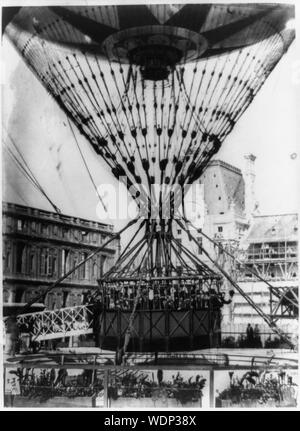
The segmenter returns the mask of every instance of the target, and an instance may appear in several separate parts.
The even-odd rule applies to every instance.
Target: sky
[[[65,115],[56,104],[25,64],[4,35],[2,46],[2,114],[3,140],[11,146],[7,133],[11,136],[36,177],[51,199],[65,214],[99,221],[97,213],[98,198],[85,169]],[[221,149],[215,158],[223,160],[240,168],[244,169],[244,155],[251,153],[257,157],[255,165],[256,176],[255,189],[261,214],[276,214],[294,212],[299,208],[299,188],[300,154],[299,149],[300,119],[300,62],[299,49],[294,42],[287,53],[271,74],[255,99],[223,144]],[[24,177],[16,168],[4,150],[2,157],[3,169],[3,200],[48,210],[53,210],[47,201]],[[75,132],[81,149],[86,159],[96,184],[117,184],[104,161],[97,156],[82,136]],[[113,220],[117,229],[125,224],[124,220]]]

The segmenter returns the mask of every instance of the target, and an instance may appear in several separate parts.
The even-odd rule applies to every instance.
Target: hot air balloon
[[[184,349],[216,345],[217,340],[211,335],[220,323],[220,301],[210,302],[211,298],[219,295],[220,276],[204,263],[179,241],[174,232],[178,227],[178,217],[183,189],[188,188],[200,178],[210,160],[219,150],[223,143],[294,39],[294,31],[287,23],[294,18],[294,6],[277,4],[161,4],[151,5],[21,7],[6,28],[6,33],[34,73],[92,147],[97,155],[107,163],[115,177],[125,183],[140,212],[133,237],[113,268],[100,280],[103,301],[114,299],[112,309],[107,305],[101,316],[101,339],[120,347],[124,339],[130,311],[136,311],[129,323],[135,328],[128,348],[134,350],[179,350],[179,344]],[[198,291],[201,303],[186,311],[184,306],[169,309],[167,298],[171,298],[171,302],[194,298],[195,302]],[[139,315],[140,300],[144,294],[151,305]],[[125,308],[120,305],[120,291],[126,304]]]

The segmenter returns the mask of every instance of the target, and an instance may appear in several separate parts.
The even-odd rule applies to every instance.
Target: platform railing
[[[93,312],[87,305],[80,305],[82,306],[69,307],[56,310],[29,313],[18,316],[17,321],[19,328],[25,332],[30,333],[32,340],[39,341],[75,336],[92,333],[93,331]]]
[[[158,368],[163,369],[175,369],[188,368],[193,369],[196,367],[220,369],[227,368],[263,368],[267,367],[269,369],[284,366],[282,367],[298,368],[298,359],[297,354],[291,354],[290,350],[278,352],[268,351],[268,354],[264,353],[260,353],[256,348],[252,353],[250,349],[245,353],[241,352],[234,353],[229,350],[221,352],[217,351],[213,352],[187,352],[159,352],[127,353],[121,366],[116,366],[115,361],[116,357],[115,352],[87,353],[81,353],[52,351],[50,352],[45,351],[29,357],[18,355],[11,359],[5,366],[13,366],[14,364],[23,368],[78,368],[82,367],[86,369],[105,369],[110,368],[123,373],[126,368],[141,369],[154,369]]]

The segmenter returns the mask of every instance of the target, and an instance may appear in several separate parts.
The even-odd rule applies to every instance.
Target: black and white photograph
[[[2,203],[2,264],[1,315],[2,365],[1,410],[79,410],[104,411],[139,410],[192,411],[299,409],[298,335],[299,331],[298,301],[300,130],[300,53],[298,37],[299,7],[292,1],[173,1],[24,1],[21,5],[14,0],[1,2],[2,27],[1,54]]]

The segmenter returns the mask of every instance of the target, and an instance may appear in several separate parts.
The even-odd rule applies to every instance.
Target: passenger
[[[180,310],[184,309],[184,302],[182,298],[180,300],[179,298],[178,310]]]
[[[174,305],[174,301],[172,299],[170,295],[168,303],[169,309],[175,310],[173,309],[175,309]]]
[[[203,308],[208,308],[209,302],[209,291],[207,285],[203,285],[202,289],[203,301]]]
[[[172,299],[172,301],[175,301],[175,296],[176,290],[174,286],[172,284],[170,291],[170,295]]]
[[[114,309],[115,308],[115,304],[114,299],[111,295],[109,302],[110,300],[109,305],[109,309]]]
[[[129,285],[127,290],[129,299],[132,299],[133,297],[133,291],[132,286]]]
[[[184,309],[188,310],[190,307],[190,300],[187,296],[184,301]]]
[[[148,299],[149,309],[153,309],[154,293],[154,291],[152,287],[150,287],[148,291]]]
[[[184,285],[182,289],[183,295],[183,299],[187,298],[188,296],[188,290],[186,285]]]

